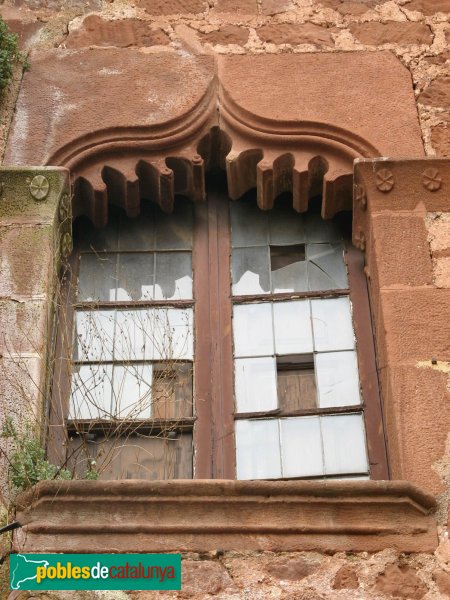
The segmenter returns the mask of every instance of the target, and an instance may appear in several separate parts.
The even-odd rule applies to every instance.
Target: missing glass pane
[[[284,292],[303,291],[307,290],[307,273],[306,252],[305,244],[297,244],[286,246],[270,246],[270,256],[272,280],[272,292]]]
[[[278,406],[282,413],[287,413],[317,407],[317,393],[314,366],[313,354],[307,354],[303,355],[296,355],[277,357],[277,376],[278,398]]]
[[[305,260],[306,254],[305,244],[295,244],[297,245],[279,246],[270,246],[271,268],[272,272]]]
[[[89,469],[89,465],[94,461],[101,480],[134,479],[160,480],[175,479],[191,479],[193,474],[193,457],[192,432],[165,431],[147,436],[139,434],[131,434],[125,437],[116,439],[109,439],[99,435],[93,441],[89,441],[81,436],[76,436],[69,441],[69,468],[74,469],[75,474],[81,478]]]
[[[153,365],[152,401],[153,418],[158,419],[174,419],[192,416],[193,412],[192,393],[192,363],[183,363],[175,364],[160,362]]]

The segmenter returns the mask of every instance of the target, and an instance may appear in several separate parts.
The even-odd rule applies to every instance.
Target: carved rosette
[[[390,170],[386,168],[381,168],[383,169],[378,170],[375,176],[376,187],[382,192],[386,193],[390,192],[393,188],[395,183],[393,174]]]
[[[423,172],[422,176],[423,186],[432,193],[440,189],[442,184],[442,178],[439,173],[438,169],[434,168],[428,168]]]
[[[32,178],[29,187],[30,193],[34,199],[40,201],[45,200],[48,194],[50,189],[50,185],[48,180],[45,176],[41,175],[37,175]]]

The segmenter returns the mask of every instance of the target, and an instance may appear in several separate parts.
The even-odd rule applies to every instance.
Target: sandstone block
[[[248,42],[249,33],[247,29],[234,25],[225,25],[218,30],[210,32],[201,36],[201,41],[216,45],[214,44],[226,45],[231,44],[244,45]]]
[[[420,600],[428,591],[425,584],[416,574],[415,570],[408,566],[389,565],[378,577],[375,584],[375,589],[388,595],[409,600]]]
[[[446,108],[450,108],[450,76],[445,76],[443,77],[438,77],[432,81],[430,85],[421,93],[418,99],[419,102],[425,105]]]
[[[403,22],[390,22],[386,23],[372,22],[364,23],[352,23],[349,28],[354,37],[363,44],[375,46],[386,44],[411,45],[431,44],[433,37],[430,28],[426,25],[421,23]]]
[[[289,44],[293,45],[306,44],[313,44],[319,46],[333,46],[334,44],[330,31],[323,27],[309,23],[300,25],[287,23],[275,24],[276,23],[263,26],[256,30],[258,35],[262,41],[275,44]]]
[[[172,15],[195,14],[206,12],[207,3],[203,0],[140,0],[138,6],[144,9],[148,14],[155,15]]]
[[[217,0],[214,7],[216,12],[233,13],[255,15],[257,14],[257,0]]]
[[[413,11],[418,11],[425,15],[432,15],[439,12],[446,13],[450,12],[450,3],[446,0],[412,0],[403,7],[407,9]]]
[[[80,48],[91,46],[140,47],[146,47],[156,45],[167,45],[170,41],[169,37],[161,28],[153,29],[148,22],[135,19],[129,19],[108,21],[103,19],[97,15],[90,15],[84,19],[81,28],[70,33],[65,42],[66,48]]]
[[[183,596],[191,597],[200,594],[210,594],[215,595],[225,590],[230,593],[236,587],[232,579],[220,562],[184,560],[183,563],[183,573],[182,584]]]
[[[347,565],[343,565],[337,572],[332,585],[333,589],[357,589],[359,586],[359,580],[355,569]]]

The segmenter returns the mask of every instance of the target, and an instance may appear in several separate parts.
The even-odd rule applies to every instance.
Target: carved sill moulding
[[[294,207],[299,213],[307,210],[309,197],[323,192],[322,216],[329,219],[339,210],[351,207],[352,167],[354,158],[381,156],[423,156],[423,149],[409,73],[390,52],[327,53],[271,56],[187,56],[176,53],[146,54],[130,49],[125,52],[115,49],[66,50],[54,49],[37,52],[32,57],[33,69],[25,74],[6,151],[5,165],[37,164],[64,166],[71,170],[74,187],[73,216],[86,215],[98,226],[106,224],[108,203],[122,206],[131,217],[139,214],[141,198],[159,203],[163,210],[170,212],[176,192],[197,201],[205,197],[204,172],[218,167],[227,170],[229,194],[234,199],[256,186],[260,208],[270,209],[277,194],[292,190]],[[40,89],[39,99],[33,91]]]
[[[356,482],[321,482],[293,481],[289,482],[204,480],[190,481],[182,480],[152,482],[127,480],[111,482],[42,482],[19,498],[17,519],[24,525],[16,537],[14,550],[32,552],[114,552],[201,551],[222,549],[261,550],[377,551],[390,546],[407,552],[434,550],[438,542],[434,518],[430,514],[435,505],[434,498],[405,482],[360,481]]]

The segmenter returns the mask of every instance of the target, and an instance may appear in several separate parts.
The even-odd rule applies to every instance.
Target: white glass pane
[[[340,241],[342,238],[339,228],[336,223],[330,220],[323,220],[319,213],[306,213],[305,224],[307,239],[308,242],[315,242],[319,243]]]
[[[345,415],[327,416],[321,417],[321,424],[324,449],[325,469],[325,474],[364,473],[368,471],[364,426],[362,414]]]
[[[356,352],[352,351],[341,352],[321,353],[316,354],[316,374],[318,390],[319,406],[323,407],[346,406],[360,404],[359,381]]]
[[[154,355],[154,332],[155,328],[153,311],[149,309],[143,309],[141,310],[125,310],[117,312],[117,318],[114,354],[115,360],[123,360],[121,361],[133,360],[152,359]]]
[[[310,304],[308,300],[279,302],[273,304],[275,337],[275,351],[277,355],[304,353],[311,353],[313,349],[312,329],[311,325]]]
[[[348,297],[340,298],[311,300],[314,345],[316,351],[327,351],[353,349],[355,345],[350,306],[350,302]]]
[[[272,325],[272,311],[271,304],[267,303],[239,305],[234,307],[233,316],[234,350],[236,357],[265,356],[274,354],[273,332]]]
[[[154,334],[153,338],[154,350],[154,359],[159,360],[184,359],[193,360],[193,316],[192,309],[174,309],[155,309],[154,314]]]
[[[192,258],[190,252],[157,252],[156,257],[155,292],[154,299],[192,299]]]
[[[346,268],[343,256],[343,246],[340,242],[335,244],[310,244],[307,246],[308,270],[308,280],[310,291],[333,289],[343,289],[348,287],[348,281]]]
[[[270,244],[279,245],[301,243],[306,242],[306,236],[303,216],[298,214],[291,208],[279,208],[275,207],[268,212],[270,239]]]
[[[274,419],[270,420],[260,419],[262,420],[238,420],[235,425],[236,435],[237,473],[237,479],[243,480],[254,479],[262,479],[281,478],[280,448],[278,420]]]
[[[269,240],[268,231],[268,220],[267,213],[259,209],[255,202],[241,201],[230,202],[232,248],[233,247],[260,246],[268,245]]]
[[[270,289],[269,260],[269,249],[266,245],[262,247],[254,247],[235,249],[232,252],[232,291],[233,295],[239,295],[269,293]]]
[[[94,420],[111,418],[112,364],[107,365],[75,365],[72,380],[69,419],[89,419]]]
[[[154,231],[155,227],[154,206],[142,206],[141,214],[135,218],[129,218],[123,215],[120,220],[119,247],[120,251],[150,251],[155,249],[155,235]]]
[[[320,426],[318,417],[303,417],[301,418],[289,418],[280,420],[281,438],[282,467],[283,477],[290,477],[313,476],[323,475],[324,471],[322,449]]]
[[[152,416],[151,405],[152,373],[152,365],[147,363],[136,363],[138,364],[118,365],[114,365],[113,378],[113,412],[115,418],[128,419],[148,419]]]
[[[192,250],[192,244],[193,221],[192,214],[192,203],[187,200],[176,201],[172,214],[164,214],[157,206],[156,209],[156,250]]]
[[[116,297],[117,278],[116,273],[117,254],[98,253],[100,254],[82,254],[80,258],[80,263],[77,298],[81,301],[95,302],[98,301],[114,301]]]
[[[113,351],[115,327],[115,311],[77,311],[75,321],[74,344],[74,360],[79,361],[111,361],[113,357]]]
[[[261,358],[235,359],[235,382],[236,408],[237,412],[254,412],[275,410],[277,405],[276,364],[274,357],[265,357]]]
[[[121,301],[125,301],[129,300],[133,301],[149,299],[153,299],[153,292],[154,254],[150,252],[148,253],[138,253],[120,254],[118,260],[119,265],[118,272],[118,281],[117,300]]]

